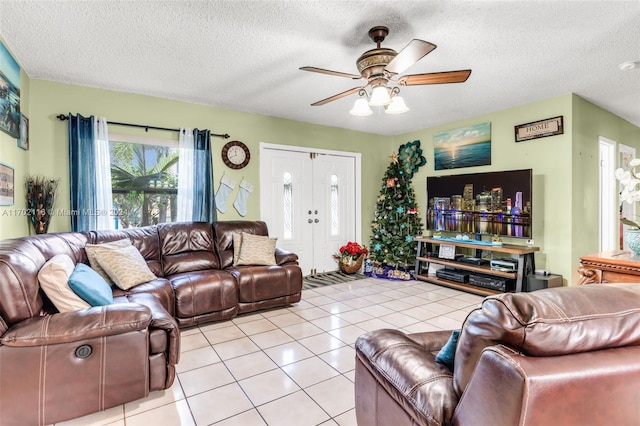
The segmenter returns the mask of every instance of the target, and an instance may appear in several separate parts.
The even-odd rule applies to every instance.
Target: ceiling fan
[[[398,76],[436,48],[437,46],[424,40],[412,39],[400,52],[387,48],[382,48],[381,44],[389,33],[389,29],[384,26],[377,26],[370,29],[368,33],[369,37],[377,44],[377,48],[366,51],[357,59],[356,64],[360,75],[353,74],[306,66],[300,68],[301,70],[360,80],[366,80],[366,84],[348,90],[311,104],[313,106],[320,106],[357,92],[368,99],[368,105],[375,106],[388,105],[387,112],[391,107],[392,98],[401,98],[397,96],[400,90],[397,86],[389,87],[389,83],[402,86],[424,85],[465,82],[471,73],[471,69],[444,72],[428,73]],[[408,111],[402,100],[402,105],[405,109],[394,113]],[[358,114],[351,111],[355,115],[368,115],[372,112]],[[367,92],[366,88],[371,88],[371,95]]]

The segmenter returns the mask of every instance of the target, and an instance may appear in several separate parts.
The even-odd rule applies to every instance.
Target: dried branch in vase
[[[26,188],[27,218],[33,227],[36,234],[42,234],[47,233],[55,200],[55,196],[59,180],[47,178],[40,176],[27,176],[25,184]]]

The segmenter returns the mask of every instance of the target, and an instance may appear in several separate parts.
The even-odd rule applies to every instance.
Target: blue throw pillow
[[[454,367],[454,360],[458,339],[460,334],[460,330],[454,330],[445,345],[441,349],[436,356],[435,360],[443,364],[453,371]]]
[[[75,267],[73,273],[69,276],[68,283],[70,288],[81,298],[92,306],[99,306],[108,305],[113,303],[113,296],[111,288],[101,276],[87,265],[79,262]]]

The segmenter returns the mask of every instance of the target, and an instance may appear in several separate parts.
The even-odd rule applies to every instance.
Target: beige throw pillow
[[[138,250],[134,246],[130,245],[122,248],[110,248],[102,247],[96,248],[95,252],[97,260],[100,265],[117,286],[123,290],[127,290],[136,285],[151,281],[157,278],[149,268],[145,260]]]
[[[123,239],[121,240],[99,244],[86,244],[85,249],[90,265],[100,276],[102,276],[109,285],[113,285],[114,283],[107,273],[103,269],[97,260],[96,255],[96,248],[123,248],[132,245],[130,239]]]
[[[233,239],[233,248],[234,252],[233,257],[233,266],[236,266],[238,261],[242,240],[242,234],[240,233],[235,233],[232,235]]]
[[[40,286],[59,312],[70,312],[85,309],[91,306],[81,298],[69,287],[68,282],[69,277],[73,273],[75,266],[70,256],[63,254],[58,254],[45,263],[38,273],[38,278]]]
[[[267,236],[258,236],[242,232],[242,240],[237,265],[276,265],[275,256],[275,250],[277,238],[271,238]]]

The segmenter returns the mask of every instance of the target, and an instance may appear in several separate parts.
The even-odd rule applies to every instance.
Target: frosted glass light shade
[[[367,116],[372,114],[373,112],[369,106],[365,98],[360,98],[355,101],[354,107],[348,112],[352,115],[357,116]]]
[[[369,102],[369,106],[381,106],[388,105],[391,100],[387,88],[384,86],[377,86],[373,88],[370,101]]]
[[[409,109],[406,105],[403,98],[397,95],[391,99],[391,103],[385,108],[385,113],[390,114],[400,114],[409,111]]]

